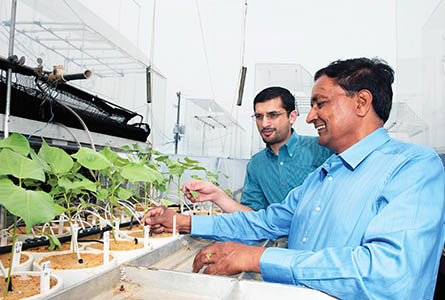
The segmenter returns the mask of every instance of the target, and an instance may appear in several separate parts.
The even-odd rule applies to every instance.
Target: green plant
[[[12,236],[11,265],[8,272],[7,287],[11,279],[11,274],[14,249],[17,237],[17,221],[18,217],[22,218],[26,225],[26,230],[28,234],[32,226],[50,221],[56,216],[56,210],[53,199],[51,195],[41,190],[34,190],[26,186],[24,182],[26,180],[33,182],[37,181],[44,183],[46,178],[44,171],[40,163],[30,158],[30,147],[28,141],[23,136],[14,133],[7,138],[0,141],[0,204],[4,206],[8,212],[12,214],[14,219],[14,223]],[[4,296],[6,297],[8,290],[6,287]]]

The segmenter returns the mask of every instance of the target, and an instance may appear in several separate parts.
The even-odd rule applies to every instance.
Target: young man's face
[[[280,97],[255,104],[255,117],[258,130],[264,142],[270,146],[277,144],[284,144],[291,135],[291,127],[295,120],[297,115],[296,111],[292,111],[289,116],[284,108],[283,109],[281,98]]]
[[[311,102],[312,107],[307,117],[306,123],[313,123],[318,132],[319,136],[318,143],[335,151],[339,154],[357,142],[357,134],[358,120],[355,113],[355,109],[357,104],[355,100],[355,96],[351,97],[347,96],[346,91],[336,84],[333,79],[326,76],[321,76],[315,83],[312,91]]]

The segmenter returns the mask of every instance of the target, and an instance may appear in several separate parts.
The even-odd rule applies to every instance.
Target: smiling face
[[[256,123],[259,132],[264,142],[270,146],[275,153],[278,153],[279,148],[288,140],[291,134],[291,128],[297,116],[296,111],[292,111],[289,116],[284,108],[283,109],[281,98],[277,97],[267,101],[258,103],[255,106]]]
[[[339,154],[353,145],[361,139],[359,127],[360,123],[360,116],[357,115],[357,105],[358,107],[357,95],[349,97],[344,89],[335,83],[333,79],[323,75],[317,79],[312,90],[311,103],[311,109],[307,117],[306,123],[313,123],[318,132],[319,136],[318,143],[335,151]]]

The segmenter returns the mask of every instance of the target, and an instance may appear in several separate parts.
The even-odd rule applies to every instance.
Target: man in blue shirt
[[[297,135],[292,127],[298,115],[295,109],[295,98],[287,89],[280,87],[270,87],[263,90],[255,97],[253,105],[254,115],[259,133],[266,144],[266,148],[254,155],[248,163],[240,203],[230,198],[224,191],[209,183],[202,181],[193,181],[183,185],[183,193],[193,202],[212,201],[226,212],[244,211],[264,209],[271,204],[283,201],[290,190],[300,185],[307,176],[311,172],[321,165],[334,152],[318,144],[318,137],[304,136]],[[194,199],[189,190],[199,192],[200,197]]]
[[[317,72],[311,99],[312,108],[306,121],[313,124],[319,133],[319,143],[335,151],[334,155],[308,176],[302,185],[292,190],[282,203],[270,205],[267,209],[256,212],[240,212],[215,216],[177,216],[178,230],[202,237],[230,241],[213,245],[202,250],[195,258],[193,266],[195,273],[206,265],[205,274],[233,274],[244,271],[261,272],[264,281],[285,283],[313,288],[342,299],[432,299],[444,240],[445,179],[443,166],[437,154],[429,148],[396,140],[389,137],[383,126],[389,115],[392,101],[393,70],[385,63],[377,59],[359,58],[334,62]],[[170,231],[174,213],[163,207],[148,212],[145,220],[156,231]],[[246,245],[264,239],[273,239],[288,235],[288,249],[259,247]]]

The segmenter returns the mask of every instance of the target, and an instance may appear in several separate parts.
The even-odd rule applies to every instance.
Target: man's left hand
[[[262,254],[266,248],[246,245],[244,244],[232,242],[224,242],[222,243],[218,243],[203,249],[196,255],[193,264],[193,272],[198,273],[205,265],[207,266],[203,273],[212,275],[216,274],[227,275],[231,275],[243,272],[256,272],[260,273],[260,259]]]

